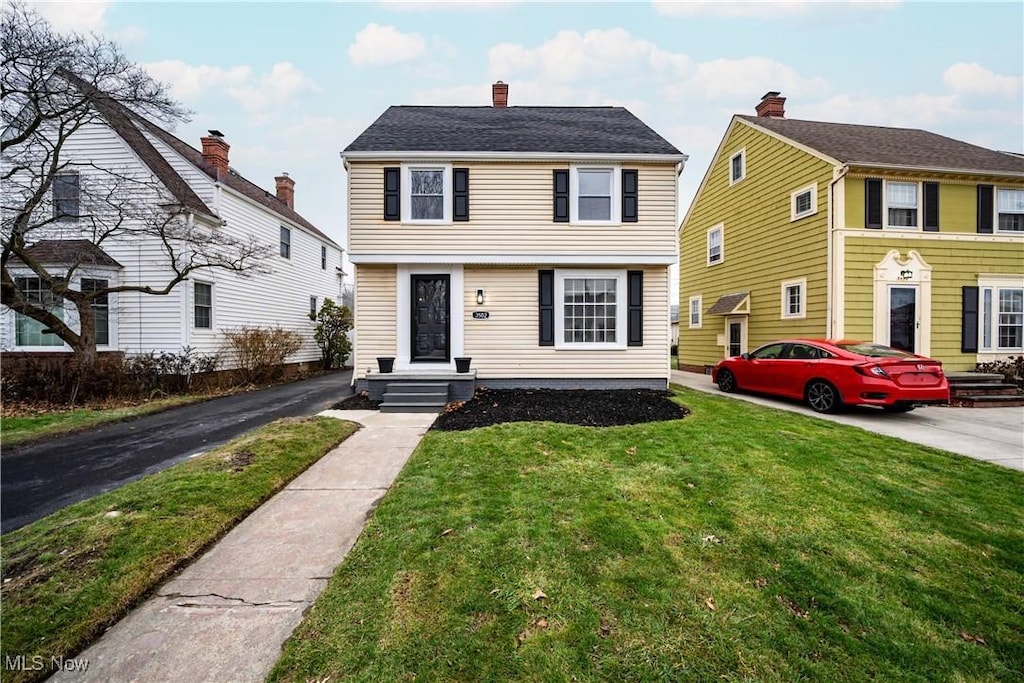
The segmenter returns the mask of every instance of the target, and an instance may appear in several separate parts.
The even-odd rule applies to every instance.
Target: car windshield
[[[835,344],[840,348],[853,353],[869,357],[914,357],[914,354],[890,347],[878,344],[866,343],[851,343],[847,344]]]

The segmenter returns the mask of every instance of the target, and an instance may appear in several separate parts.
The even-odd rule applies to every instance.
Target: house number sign
[[[478,320],[485,320],[489,319],[489,311],[474,311],[472,314],[473,319]]]

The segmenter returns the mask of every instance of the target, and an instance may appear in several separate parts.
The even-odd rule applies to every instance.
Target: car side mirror
[[[742,353],[740,357],[744,360],[749,360],[750,356],[749,353]]]

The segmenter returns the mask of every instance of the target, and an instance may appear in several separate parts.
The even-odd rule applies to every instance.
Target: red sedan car
[[[883,345],[848,340],[790,339],[767,344],[750,353],[721,360],[713,369],[712,378],[723,392],[743,390],[781,396],[806,401],[813,410],[820,412],[835,412],[845,405],[875,405],[892,412],[906,412],[918,405],[949,403],[949,386],[940,362]]]

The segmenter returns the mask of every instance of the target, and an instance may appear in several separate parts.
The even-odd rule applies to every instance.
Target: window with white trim
[[[570,222],[576,224],[603,223],[621,223],[621,173],[617,167],[573,166],[571,170],[570,193]]]
[[[309,314],[311,318],[315,319],[317,315],[317,296],[310,296],[309,303]]]
[[[290,259],[291,251],[291,231],[288,227],[280,226],[280,241],[279,252],[281,257]]]
[[[1024,232],[1024,189],[998,188],[997,193],[997,212],[998,216],[996,227],[997,232],[1008,232],[1019,233]]]
[[[730,180],[729,184],[732,185],[744,179],[746,173],[745,152],[745,148],[740,150],[731,156],[729,164],[730,174],[729,176]]]
[[[194,326],[197,329],[212,329],[212,317],[213,307],[212,284],[207,283],[195,282],[193,288]]]
[[[800,319],[806,317],[806,278],[800,278],[787,281],[781,282],[781,319]]]
[[[327,263],[328,259],[327,254],[327,249],[326,245],[321,245],[321,269],[326,271],[327,267]]]
[[[59,173],[54,176],[52,186],[54,217],[59,220],[67,221],[77,220],[80,214],[80,178],[77,172]]]
[[[900,228],[918,228],[918,208],[919,192],[917,183],[898,182],[886,181],[886,207],[887,227]]]
[[[450,223],[452,219],[452,170],[450,164],[427,164],[418,165],[403,165],[403,176],[401,186],[402,195],[401,208],[403,222],[438,224]]]
[[[555,301],[560,310],[556,309],[555,322],[555,348],[572,349],[617,349],[626,347],[626,272],[617,270],[558,270],[555,274]]]
[[[714,265],[720,263],[724,260],[724,224],[718,224],[707,231],[707,265]]]
[[[92,301],[90,307],[93,314],[96,345],[103,346],[110,345],[110,326],[108,293],[96,296]],[[86,293],[108,289],[109,281],[105,279],[92,279],[82,278],[81,283],[81,292]]]
[[[1024,288],[1014,287],[990,286],[992,287],[981,287],[981,299],[980,350],[994,352],[1024,351]]]
[[[795,221],[800,219],[817,213],[817,183],[815,183],[791,193],[791,221]]]
[[[697,295],[689,297],[689,329],[702,328],[702,295]]]
[[[44,324],[26,315],[19,313],[15,313],[15,346],[20,347],[64,347],[64,342],[57,334],[50,332]],[[37,276],[27,276],[23,277],[15,277],[15,284],[29,303],[42,307],[59,318],[63,319],[64,311],[62,298],[53,293],[49,286]]]

